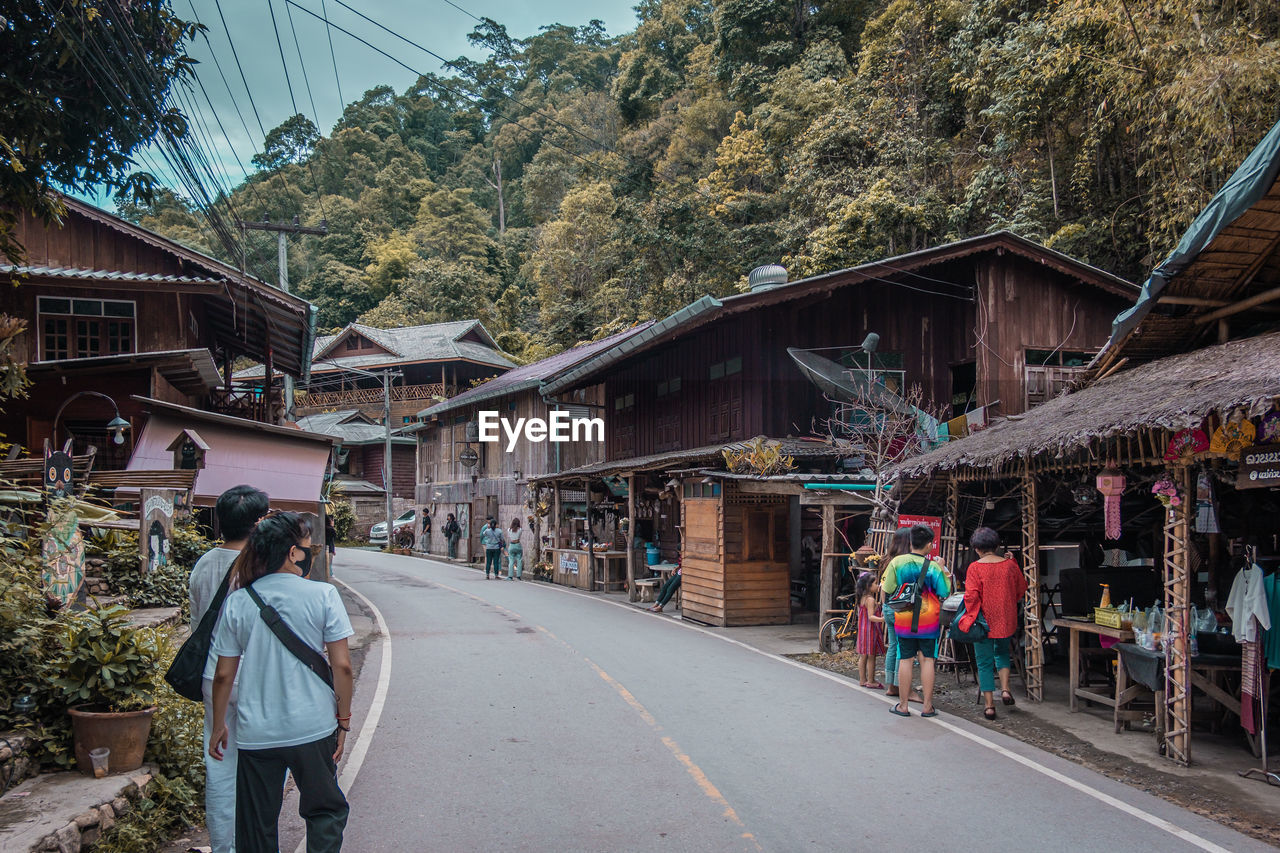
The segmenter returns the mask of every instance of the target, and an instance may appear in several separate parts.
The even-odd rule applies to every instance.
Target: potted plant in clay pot
[[[109,772],[130,771],[141,766],[151,726],[156,688],[161,680],[162,641],[154,629],[136,627],[129,622],[128,610],[119,604],[67,617],[60,651],[50,663],[52,683],[62,691],[72,722],[75,754],[79,768],[86,774],[95,774],[89,751],[104,748],[109,749]]]

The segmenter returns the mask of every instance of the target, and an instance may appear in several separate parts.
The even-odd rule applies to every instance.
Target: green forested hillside
[[[718,0],[643,0],[634,32],[612,37],[598,27],[551,26],[523,41],[488,20],[471,35],[485,62],[458,61],[451,76],[424,76],[407,92],[371,89],[324,135],[300,115],[270,133],[255,162],[261,170],[234,194],[243,218],[327,220],[331,236],[295,241],[289,271],[296,290],[319,305],[325,329],[353,320],[388,326],[480,316],[516,357],[534,358],[640,318],[663,315],[701,295],[732,293],[752,266],[781,261],[796,278],[1003,227],[1139,281],[1280,114],[1280,5],[1271,0]],[[214,252],[193,212],[172,196],[123,211],[143,224]],[[249,266],[267,281],[275,278],[274,241],[250,235]]]

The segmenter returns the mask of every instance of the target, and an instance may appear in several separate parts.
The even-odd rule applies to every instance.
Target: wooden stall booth
[[[942,504],[963,538],[983,524],[1005,530],[1007,542],[1017,545],[1032,594],[1026,598],[1023,641],[1028,697],[1042,699],[1046,637],[1043,611],[1050,608],[1056,651],[1070,661],[1069,697],[1122,705],[1119,688],[1089,689],[1080,683],[1094,634],[1122,642],[1133,639],[1128,616],[1113,630],[1098,630],[1104,583],[1111,605],[1139,611],[1156,603],[1164,615],[1159,629],[1164,656],[1161,718],[1166,721],[1161,743],[1168,758],[1189,764],[1193,713],[1210,704],[1240,720],[1240,646],[1220,639],[1231,624],[1224,608],[1240,567],[1280,560],[1280,475],[1280,466],[1266,461],[1280,458],[1280,331],[1153,361],[1049,402],[1019,420],[1004,421],[979,434],[920,457],[901,467],[907,508]],[[1057,549],[1067,549],[1076,564],[1051,571],[1044,565]],[[1235,657],[1209,665],[1197,657],[1211,651]],[[1206,610],[1215,614],[1214,630],[1204,631]],[[1115,652],[1105,654],[1114,669]]]

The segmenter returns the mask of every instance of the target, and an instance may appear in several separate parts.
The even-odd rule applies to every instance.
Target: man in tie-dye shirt
[[[918,582],[922,591],[918,611],[913,608],[894,613],[894,629],[899,643],[899,684],[911,685],[913,661],[920,656],[921,682],[924,702],[921,716],[936,717],[933,700],[937,643],[940,632],[941,601],[951,593],[951,584],[946,573],[939,564],[928,558],[934,539],[933,531],[923,524],[911,527],[911,552],[894,558],[887,567],[882,580],[882,587],[888,601],[901,585]],[[891,707],[891,712],[901,716],[911,716],[907,706],[908,690],[900,695],[900,704]]]

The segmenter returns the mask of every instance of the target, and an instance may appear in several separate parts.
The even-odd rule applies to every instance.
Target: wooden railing
[[[212,411],[265,423],[277,423],[283,408],[283,398],[279,391],[274,390],[268,395],[264,395],[261,389],[253,388],[248,389],[234,388],[230,391],[222,388],[215,388],[209,392],[209,406]]]
[[[295,399],[295,407],[300,408],[339,408],[349,406],[356,407],[381,403],[383,399],[383,390],[379,388],[357,388],[337,391],[324,391],[299,393]],[[423,385],[391,386],[390,393],[392,402],[405,401],[418,401],[427,402],[436,397],[451,397],[459,391],[456,387],[448,387],[441,383]]]

